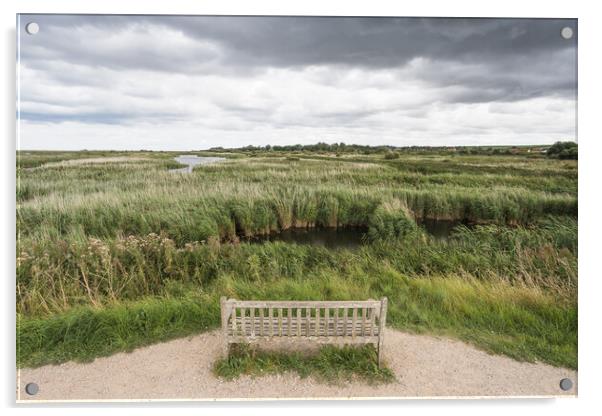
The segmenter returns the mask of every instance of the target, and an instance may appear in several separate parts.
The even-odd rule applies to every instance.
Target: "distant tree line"
[[[374,146],[351,144],[346,144],[343,142],[330,144],[323,142],[319,142],[311,145],[303,145],[299,144],[291,145],[279,145],[253,146],[251,145],[235,149],[225,149],[221,147],[215,147],[210,149],[211,151],[230,152],[254,152],[263,151],[286,152],[321,152],[344,153],[381,153],[387,150],[392,150],[396,148],[392,146]]]
[[[559,141],[550,146],[546,152],[548,157],[560,159],[569,159],[578,160],[578,147],[577,143],[570,141],[561,142]]]
[[[368,155],[373,154],[384,154],[385,159],[395,159],[401,154],[430,154],[435,153],[469,155],[505,155],[528,154],[541,157],[546,153],[547,145],[539,146],[410,146],[400,147],[385,145],[374,146],[353,144],[347,144],[343,142],[330,144],[323,142],[319,142],[315,144],[307,145],[296,144],[294,145],[277,145],[255,146],[251,145],[239,148],[233,148],[213,147],[208,151],[221,152],[244,152],[252,155],[261,152],[316,153],[333,153],[337,155],[347,153],[364,154]]]

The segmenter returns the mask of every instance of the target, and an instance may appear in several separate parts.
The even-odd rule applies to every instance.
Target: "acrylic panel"
[[[577,396],[577,19],[258,16],[92,15],[17,15],[17,264],[16,273],[17,399],[21,401],[112,400],[192,400]]]

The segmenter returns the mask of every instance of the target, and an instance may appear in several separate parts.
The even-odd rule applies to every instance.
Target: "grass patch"
[[[392,383],[395,379],[391,370],[382,365],[379,369],[377,362],[377,353],[373,345],[369,345],[358,347],[348,346],[338,347],[330,345],[322,347],[316,355],[305,355],[299,352],[278,352],[257,350],[245,344],[237,344],[231,348],[229,356],[216,362],[213,368],[214,375],[230,381],[242,375],[258,376],[291,372],[297,373],[301,378],[312,377],[319,381],[334,384],[357,380],[372,384]]]
[[[110,355],[116,352],[131,351],[136,348],[154,343],[205,331],[219,325],[219,308],[216,303],[207,297],[197,295],[179,299],[148,299],[128,304],[121,304],[110,307],[100,308],[82,307],[73,309],[63,314],[58,314],[42,319],[29,319],[21,315],[17,315],[17,367],[35,367],[47,364],[57,364],[68,361],[88,362],[97,357]]]
[[[199,293],[197,289],[173,283],[164,295],[138,301],[104,305],[100,307],[79,307],[37,318],[18,315],[17,340],[17,360],[19,367],[29,367],[72,360],[84,361],[121,351],[128,351],[147,344],[202,332],[219,326],[219,294],[239,299],[304,300],[344,300],[389,297],[388,326],[405,331],[440,334],[462,339],[489,352],[502,353],[523,361],[541,361],[560,366],[577,368],[577,315],[576,302],[562,300],[537,288],[516,287],[502,280],[495,283],[459,276],[444,276],[425,278],[411,278],[388,267],[382,267],[372,275],[356,272],[342,274],[332,270],[309,274],[300,279],[283,278],[269,281],[244,281],[234,276],[219,276],[206,293]]]

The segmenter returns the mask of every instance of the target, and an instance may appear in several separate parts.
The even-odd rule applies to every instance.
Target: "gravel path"
[[[542,396],[577,395],[577,372],[542,364],[521,363],[503,356],[491,355],[459,341],[422,335],[413,335],[388,329],[386,333],[384,355],[386,362],[395,374],[397,381],[387,385],[371,386],[356,382],[335,386],[320,384],[312,379],[303,379],[291,374],[255,378],[245,377],[229,382],[218,380],[211,374],[211,367],[221,352],[221,334],[216,331],[141,348],[131,353],[120,353],[85,364],[68,363],[18,371],[17,397],[21,400],[57,400],[150,399],[275,398],[409,397],[424,396]],[[563,392],[559,387],[559,380],[566,377],[571,378],[575,384],[569,392]],[[40,388],[37,396],[28,396],[23,387],[29,382],[36,382]]]

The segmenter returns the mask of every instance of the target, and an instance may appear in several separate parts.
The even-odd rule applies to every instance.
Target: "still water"
[[[219,157],[201,157],[194,155],[181,155],[173,159],[179,163],[187,166],[183,168],[174,169],[170,170],[173,172],[188,173],[192,173],[194,166],[208,164],[219,162],[226,159]]]
[[[306,229],[302,228],[290,229],[277,233],[250,239],[249,242],[281,241],[286,243],[307,244],[326,247],[327,248],[352,248],[360,246],[363,242],[364,234],[364,229],[346,227],[348,228],[316,228]]]
[[[337,248],[355,248],[365,243],[365,228],[345,227],[347,228],[330,228],[292,229],[285,230],[281,232],[268,235],[255,237],[247,241],[254,243],[261,243],[267,241],[281,241],[289,243],[306,244],[321,246],[332,249]],[[428,219],[419,221],[418,225],[424,228],[427,233],[437,239],[445,240],[452,234],[455,227],[461,225],[469,225],[461,221],[441,220]]]

